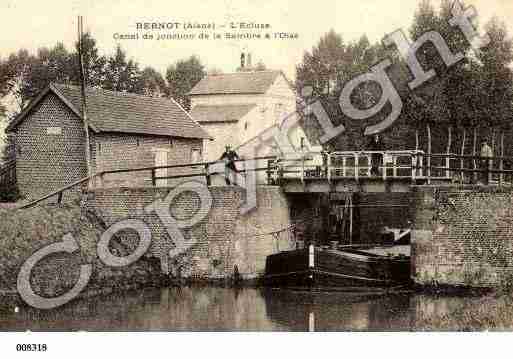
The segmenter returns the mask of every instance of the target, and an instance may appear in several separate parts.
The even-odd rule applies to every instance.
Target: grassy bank
[[[53,254],[40,261],[33,270],[31,280],[32,287],[37,294],[48,297],[59,296],[73,287],[78,279],[81,264],[91,263],[93,267],[93,274],[83,295],[146,285],[158,285],[162,280],[159,263],[156,259],[143,258],[131,265],[119,268],[106,267],[97,257],[97,243],[105,228],[94,216],[82,213],[78,204],[64,204],[60,206],[43,206],[17,211],[0,209],[0,295],[15,291],[18,273],[22,265],[33,253],[50,244],[62,241],[64,235],[71,234],[81,249],[72,254],[60,253]],[[111,252],[118,256],[125,256],[131,253],[133,248],[125,243],[122,236],[112,240]]]
[[[441,315],[432,315],[417,322],[417,326],[418,330],[438,331],[509,331],[513,330],[513,293],[506,294],[494,293],[481,298],[477,298],[468,304],[453,311],[450,311]]]

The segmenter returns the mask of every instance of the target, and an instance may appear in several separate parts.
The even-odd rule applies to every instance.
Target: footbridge
[[[422,151],[355,151],[333,152],[307,152],[241,159],[235,161],[236,170],[230,175],[236,184],[245,188],[249,179],[256,179],[258,185],[280,186],[285,193],[313,193],[358,192],[376,193],[387,192],[409,192],[412,185],[420,185],[475,184],[479,182],[498,186],[511,185],[513,174],[511,167],[513,163],[513,157],[497,157],[485,158],[477,156],[449,154],[427,154]],[[209,186],[225,185],[226,171],[224,161],[213,161],[174,165],[131,168],[102,171],[74,182],[24,206],[26,208],[53,197],[60,203],[65,193],[81,186],[92,188],[104,188],[109,187],[105,178],[115,176],[131,176],[137,173],[147,176],[147,185],[154,187],[172,187],[184,181],[193,180],[202,182]]]

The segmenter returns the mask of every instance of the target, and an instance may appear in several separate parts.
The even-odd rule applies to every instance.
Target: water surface
[[[31,308],[23,308],[17,313],[12,310],[0,312],[0,331],[53,331],[83,330],[90,331],[399,331],[422,330],[426,320],[466,308],[476,303],[481,298],[454,296],[438,297],[408,293],[390,295],[366,296],[333,292],[314,293],[306,291],[248,288],[239,289],[211,287],[148,289],[78,300],[53,310],[38,310]]]

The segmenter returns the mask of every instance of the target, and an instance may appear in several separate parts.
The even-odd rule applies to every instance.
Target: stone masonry
[[[508,188],[484,187],[480,186],[466,187],[447,187],[421,186],[413,188],[411,208],[414,225],[412,236],[412,276],[416,283],[422,285],[439,285],[489,287],[511,285],[513,277],[513,190]]]
[[[278,187],[258,187],[257,194],[257,208],[243,216],[238,212],[243,200],[243,190],[236,187],[210,187],[212,206],[199,223],[181,229],[183,236],[192,246],[182,253],[170,259],[169,251],[176,247],[175,238],[170,238],[164,225],[155,212],[147,213],[144,209],[156,200],[167,196],[172,188],[123,188],[97,189],[88,193],[87,209],[93,211],[109,225],[128,218],[143,220],[152,231],[152,243],[147,256],[160,258],[163,271],[169,272],[172,276],[190,280],[212,280],[229,278],[233,276],[235,265],[243,279],[253,279],[262,275],[265,269],[265,261],[267,256],[281,250],[293,249],[292,237],[282,233],[279,245],[270,233],[290,226],[289,208],[285,196]],[[199,196],[191,186],[191,190],[183,191],[172,199],[169,212],[178,221],[189,219],[201,208]]]

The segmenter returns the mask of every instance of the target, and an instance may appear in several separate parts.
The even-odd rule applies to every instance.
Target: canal
[[[493,311],[487,310],[479,315],[480,308],[489,307],[511,306],[510,299],[502,303],[500,298],[468,296],[438,296],[407,293],[390,295],[368,296],[331,292],[314,293],[306,291],[298,291],[248,288],[238,289],[213,287],[149,289],[77,300],[57,309],[45,311],[24,307],[17,311],[5,308],[0,314],[0,331],[73,331],[77,330],[96,331],[384,331],[512,329],[513,321],[509,314],[499,310],[494,320]],[[477,317],[467,318],[474,309],[478,312]],[[449,316],[451,323],[442,318]]]

